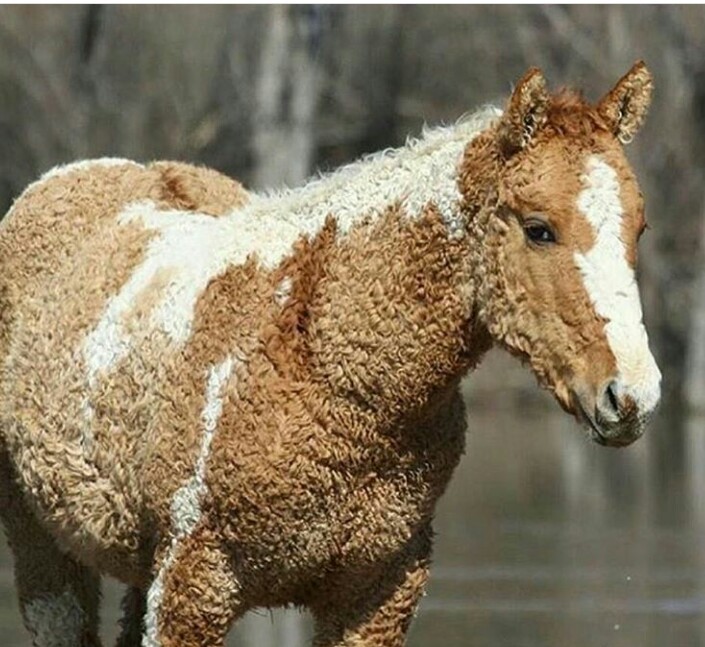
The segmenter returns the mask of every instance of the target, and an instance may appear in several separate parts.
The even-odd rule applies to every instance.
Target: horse
[[[0,225],[0,510],[14,556],[20,610],[36,647],[98,646],[99,577],[108,573],[128,585],[120,647],[222,646],[230,625],[251,608],[295,605],[312,611],[317,647],[401,646],[429,575],[434,509],[464,451],[466,421],[458,382],[496,345],[528,364],[543,387],[602,445],[624,447],[641,436],[660,399],[660,372],[649,348],[635,275],[637,244],[645,225],[642,193],[624,151],[647,115],[653,78],[640,61],[594,106],[572,89],[551,93],[541,71],[533,67],[520,79],[503,110],[487,106],[447,127],[430,129],[398,149],[375,154],[293,189],[254,193],[215,171],[177,162],[138,163],[120,159],[87,160],[55,168],[24,190]]]

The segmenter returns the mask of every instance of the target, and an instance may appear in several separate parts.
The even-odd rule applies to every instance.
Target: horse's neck
[[[330,229],[345,236],[327,235],[327,242],[314,240],[312,244],[323,257],[312,265],[326,266],[321,279],[310,295],[307,335],[314,373],[330,387],[335,398],[345,407],[352,403],[365,414],[390,423],[424,409],[438,393],[459,377],[469,365],[477,362],[490,345],[485,329],[474,323],[474,283],[470,237],[461,234],[465,226],[456,176],[464,144],[452,152],[449,146],[423,167],[433,170],[441,156],[453,156],[443,171],[453,178],[452,189],[434,193],[445,180],[427,183],[421,177],[418,185],[429,189],[411,211],[408,200],[390,200],[385,208],[377,208],[372,217],[349,229],[339,217],[329,219]],[[387,186],[384,177],[377,185]]]
[[[498,114],[489,109],[452,128],[432,131],[401,149],[376,155],[298,189],[272,195],[256,196],[247,208],[231,216],[242,221],[236,230],[256,233],[260,262],[276,270],[282,294],[290,295],[297,321],[290,329],[305,331],[305,344],[294,334],[291,342],[306,356],[317,382],[325,384],[342,407],[354,402],[357,409],[391,420],[423,407],[489,347],[485,332],[473,328],[474,291],[469,237],[464,234],[467,216],[458,180],[465,148]],[[286,251],[298,239],[293,256]],[[309,242],[300,242],[304,233]]]
[[[480,359],[490,344],[485,328],[475,322],[473,271],[468,237],[451,237],[440,212],[429,206],[420,217],[411,221],[395,208],[368,225],[351,231],[344,244],[321,245],[319,249],[325,256],[325,269],[310,297],[306,326],[307,345],[311,370],[318,383],[323,383],[339,406],[362,415],[366,425],[388,427],[418,414],[432,404],[433,399]]]

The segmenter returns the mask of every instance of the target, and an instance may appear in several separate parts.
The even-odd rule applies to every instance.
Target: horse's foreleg
[[[313,608],[316,625],[314,647],[402,647],[405,643],[405,638],[419,601],[423,594],[428,576],[428,559],[430,551],[430,540],[425,536],[409,557],[401,558],[390,568],[382,572],[375,578],[354,578],[344,583],[335,591],[328,591],[320,604]]]
[[[154,580],[147,595],[143,647],[221,647],[233,620],[244,612],[241,602],[238,580],[232,569],[231,559],[221,548],[216,538],[208,532],[196,530],[193,534],[169,545],[158,551],[159,558]]]

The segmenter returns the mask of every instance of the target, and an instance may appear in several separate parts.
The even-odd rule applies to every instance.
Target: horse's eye
[[[529,221],[523,226],[527,237],[531,242],[541,244],[556,243],[556,237],[554,232],[549,225],[543,222]]]

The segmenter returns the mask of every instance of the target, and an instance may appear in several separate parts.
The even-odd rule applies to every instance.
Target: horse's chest
[[[339,454],[334,467],[326,460],[298,456],[284,463],[269,464],[260,457],[255,464],[240,466],[235,488],[237,501],[229,513],[225,531],[242,561],[243,574],[259,581],[271,581],[272,586],[305,586],[323,573],[355,570],[386,561],[401,550],[418,531],[429,522],[438,498],[445,488],[462,453],[464,424],[449,425],[445,419],[443,433],[437,432],[438,441],[427,443],[422,450],[389,457],[375,465],[357,463],[359,456],[349,462]]]

